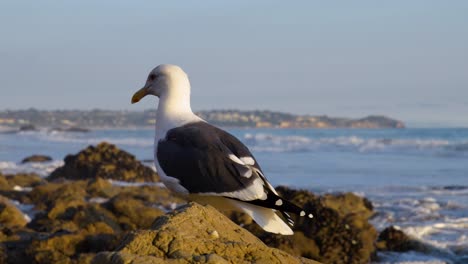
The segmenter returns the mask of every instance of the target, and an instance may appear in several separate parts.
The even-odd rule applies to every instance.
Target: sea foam
[[[243,138],[247,145],[251,146],[253,150],[267,152],[297,152],[323,150],[338,150],[362,152],[400,151],[409,152],[418,152],[431,150],[435,151],[468,152],[468,143],[464,142],[456,143],[441,139],[402,139],[380,138],[365,138],[352,135],[348,136],[326,137],[312,137],[284,135],[278,135],[263,133],[246,133]]]
[[[24,164],[7,161],[0,161],[0,171],[4,174],[28,173],[35,173],[40,176],[45,177],[49,175],[53,171],[57,168],[63,166],[64,162],[61,160],[55,160],[48,162],[29,162]]]

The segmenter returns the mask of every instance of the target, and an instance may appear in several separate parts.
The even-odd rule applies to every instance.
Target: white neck
[[[166,89],[166,93],[161,93],[157,110],[156,121],[156,129],[165,131],[174,127],[180,126],[190,122],[198,121],[199,119],[192,111],[190,103],[190,85],[187,83],[182,83],[183,87],[171,87],[170,89]]]

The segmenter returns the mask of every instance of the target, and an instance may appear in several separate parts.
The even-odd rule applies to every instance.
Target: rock
[[[436,255],[446,259],[450,259],[454,260],[454,263],[466,263],[459,259],[454,259],[453,253],[444,249],[424,242],[411,237],[398,228],[393,226],[390,226],[381,231],[377,240],[376,245],[377,249],[381,252],[386,251],[405,252],[412,251],[419,252],[424,255]],[[379,261],[378,257],[374,260]],[[466,246],[462,249],[465,250]]]
[[[8,175],[0,175],[0,195],[2,195],[9,198],[9,199],[16,200],[22,203],[30,203],[27,194],[30,188],[45,183],[45,180],[39,176],[35,174],[30,174],[18,173],[20,174]]]
[[[0,175],[0,193],[16,194],[18,198],[33,204],[38,212],[30,223],[26,223],[23,214],[7,199],[0,196],[0,263],[89,263],[99,251],[109,251],[115,249],[126,231],[150,227],[155,218],[164,214],[163,208],[169,208],[174,204],[186,203],[182,199],[172,196],[166,188],[160,187],[158,183],[146,183],[135,186],[121,186],[113,184],[108,180],[99,177],[86,180],[68,180],[61,178],[49,183],[34,175]],[[18,186],[34,186],[30,192],[13,190],[11,185]]]
[[[11,187],[6,177],[0,173],[0,190],[10,190],[11,188]]]
[[[0,243],[0,263],[7,263],[7,257],[8,259],[7,251],[4,244],[2,243]]]
[[[30,199],[35,205],[37,210],[42,210],[27,226],[39,232],[55,232],[62,229],[72,231],[77,231],[85,226],[101,222],[110,227],[111,230],[121,231],[120,225],[112,213],[98,204],[86,202],[91,197],[86,186],[93,185],[86,181],[73,181],[75,182],[51,183],[35,187],[29,194]],[[90,192],[96,191],[90,188]]]
[[[256,237],[234,223],[210,206],[202,206],[194,203],[190,203],[173,213],[159,217],[154,222],[151,230],[141,230],[129,233],[122,241],[115,251],[98,253],[91,263],[163,263],[282,263],[318,263],[312,260],[293,256],[280,250],[268,247]]]
[[[186,203],[187,201],[171,192],[167,189],[163,187],[155,186],[142,186],[138,187],[126,187],[122,188],[121,194],[131,195],[133,198],[138,199],[144,201],[153,205],[159,205],[163,207],[168,210],[176,209],[175,208],[174,204],[179,204]]]
[[[48,156],[44,155],[32,155],[25,158],[21,161],[22,164],[30,162],[43,162],[52,161],[52,158]]]
[[[383,116],[368,116],[366,117],[361,119],[353,120],[350,122],[349,127],[354,128],[405,128],[405,124],[401,121],[390,118]]]
[[[149,228],[154,220],[159,216],[163,215],[164,213],[161,209],[155,208],[148,204],[145,200],[141,200],[132,195],[124,194],[119,194],[114,197],[108,202],[104,204],[107,209],[114,213],[122,227],[127,230],[132,230],[140,228]]]
[[[106,227],[97,226],[90,231],[88,227],[86,227],[79,232],[59,231],[52,234],[34,238],[26,247],[25,252],[28,258],[34,263],[89,263],[94,255],[98,252],[112,249],[116,244],[120,237],[112,233],[106,232]],[[100,233],[96,234],[93,230],[100,229]]]
[[[64,130],[64,131],[69,132],[76,132],[85,133],[90,132],[90,129],[82,127],[71,126],[73,127],[69,127]]]
[[[19,131],[36,131],[38,130],[34,125],[30,124],[26,125],[24,125],[19,128]]]
[[[13,204],[12,204],[10,200],[2,196],[0,196],[0,225],[2,226],[13,227],[22,227],[26,225],[27,223],[26,219],[21,211]]]
[[[236,213],[230,217],[245,227],[268,245],[281,249],[289,253],[318,260],[327,263],[368,263],[375,252],[374,243],[378,233],[368,220],[372,213],[372,205],[367,199],[359,197],[351,193],[334,195],[317,196],[307,191],[298,191],[283,187],[278,187],[277,191],[285,198],[313,213],[313,219],[291,215],[295,223],[293,236],[282,236],[265,232],[254,223],[245,220]]]
[[[7,181],[12,188],[16,186],[25,187],[34,187],[38,185],[46,183],[46,182],[43,178],[36,174],[32,173],[20,173],[16,174],[10,175],[5,175]]]
[[[159,181],[159,177],[151,168],[144,166],[141,162],[137,161],[133,155],[119,149],[114,145],[104,142],[94,146],[90,146],[75,155],[69,155],[65,158],[65,162],[64,166],[58,168],[52,172],[48,179],[53,180],[60,178],[73,179],[73,180],[97,178],[98,177],[117,180],[135,182],[154,182]]]
[[[73,182],[55,182],[37,186],[30,192],[29,191],[28,196],[35,205],[38,210],[44,210],[49,211],[56,206],[57,203],[67,203],[73,201],[81,201],[81,205],[85,203],[85,198],[87,195],[87,189],[86,191],[87,181],[75,181]]]
[[[49,131],[66,132],[73,132],[86,133],[91,131],[90,129],[82,127],[73,126],[71,127],[65,127],[67,128],[57,127],[53,128]]]
[[[0,174],[0,190],[13,190],[15,186],[24,187],[32,187],[46,182],[41,177],[36,174],[30,173],[32,174],[24,173],[17,173],[19,174],[14,174],[4,175]]]
[[[0,263],[16,264],[27,263],[32,263],[32,261],[25,253],[26,248],[34,236],[38,236],[36,233],[32,232],[25,228],[19,228],[15,227],[11,228],[7,227],[3,227],[0,232],[2,239],[0,239],[0,247],[3,247],[4,261],[0,261]]]
[[[42,210],[50,211],[53,206],[57,203],[72,201],[81,201],[82,204],[86,203],[95,198],[107,200],[117,195],[124,196],[130,199],[135,199],[152,206],[169,206],[174,203],[178,204],[186,202],[185,201],[172,195],[166,188],[157,186],[117,186],[112,184],[107,180],[100,178],[95,179],[74,181],[56,181],[34,187],[31,192],[27,193],[29,200],[34,203],[37,209]]]
[[[185,203],[182,199],[172,197],[167,189],[156,186],[125,187],[112,185],[108,180],[97,178],[89,180],[54,182],[37,186],[27,195],[37,210],[41,210],[28,226],[36,231],[47,232],[54,232],[61,229],[76,231],[86,225],[100,222],[104,223],[116,232],[124,230],[133,230],[139,228],[148,228],[156,217],[165,213],[160,208],[169,208],[173,204]]]
[[[418,242],[411,238],[402,231],[394,226],[391,226],[384,229],[379,235],[377,242],[377,246],[378,250],[383,251],[392,251],[403,252],[413,250],[420,250],[421,248],[420,242]]]

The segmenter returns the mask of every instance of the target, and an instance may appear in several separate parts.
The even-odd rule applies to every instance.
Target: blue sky
[[[227,108],[244,109],[268,109],[298,113],[356,117],[371,114],[384,114],[418,125],[468,126],[468,1],[229,1],[0,1],[0,109],[19,109],[33,107],[44,109],[88,109],[93,108],[138,110],[156,107],[157,101],[153,98],[145,98],[141,104],[130,105],[130,97],[144,82],[149,71],[155,66],[162,63],[178,64],[186,70],[192,82],[192,105],[195,110]]]

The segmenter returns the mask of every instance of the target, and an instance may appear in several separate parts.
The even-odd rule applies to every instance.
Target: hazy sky
[[[269,109],[298,113],[323,114],[354,117],[370,114],[386,114],[414,124],[468,125],[468,1],[229,1],[36,1],[1,0],[0,8],[0,109],[17,109],[33,107],[44,109],[86,109],[93,108],[138,110],[156,107],[156,98],[145,98],[140,104],[130,105],[131,94],[143,85],[149,71],[155,66],[162,63],[178,64],[184,68],[191,78],[193,106],[195,110],[222,108],[251,109]]]

